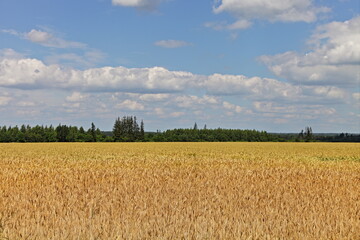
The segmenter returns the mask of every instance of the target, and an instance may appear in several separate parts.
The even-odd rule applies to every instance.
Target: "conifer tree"
[[[93,122],[91,124],[91,128],[90,132],[91,132],[92,141],[95,142],[97,141],[96,134],[96,128]]]

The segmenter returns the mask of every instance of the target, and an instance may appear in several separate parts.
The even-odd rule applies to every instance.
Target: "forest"
[[[143,120],[138,123],[136,116],[126,116],[116,119],[111,132],[102,131],[92,122],[88,130],[82,127],[70,126],[60,124],[55,127],[51,125],[49,126],[37,125],[33,127],[28,125],[14,126],[0,126],[0,142],[17,142],[21,143],[30,142],[318,142],[360,142],[360,134],[350,134],[346,133],[336,134],[314,134],[311,127],[307,127],[298,134],[290,133],[291,134],[269,133],[265,131],[252,130],[230,129],[217,128],[215,129],[207,129],[206,125],[201,129],[198,128],[196,122],[192,128],[182,129],[175,129],[163,131],[151,132],[146,132]]]

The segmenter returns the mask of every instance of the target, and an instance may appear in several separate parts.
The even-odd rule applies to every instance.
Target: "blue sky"
[[[300,0],[215,0],[186,1],[182,0],[84,0],[71,1],[44,0],[0,0],[0,125],[40,124],[49,125],[66,124],[88,127],[92,121],[101,129],[110,130],[117,116],[134,115],[144,120],[146,130],[192,127],[195,122],[201,127],[206,124],[208,128],[246,128],[278,132],[298,132],[306,126],[311,126],[315,132],[360,132],[360,31],[359,2],[354,0],[332,0],[328,1]]]

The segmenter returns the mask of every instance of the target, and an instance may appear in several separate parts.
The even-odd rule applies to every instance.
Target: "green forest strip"
[[[34,127],[22,125],[21,127],[15,126],[14,127],[0,126],[0,142],[6,143],[11,142],[25,143],[26,142],[312,142],[316,141],[321,142],[360,142],[360,134],[335,134],[331,135],[319,134],[313,134],[311,127],[307,127],[298,134],[288,134],[268,133],[265,131],[216,128],[218,129],[198,129],[196,122],[193,128],[185,129],[176,129],[164,131],[150,132],[145,132],[143,120],[139,125],[135,116],[125,116],[115,120],[112,132],[103,132],[92,123],[90,128],[86,130],[82,127],[79,128],[75,126],[59,125],[57,127],[36,125]]]

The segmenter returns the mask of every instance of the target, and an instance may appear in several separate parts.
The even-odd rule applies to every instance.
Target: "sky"
[[[272,132],[299,132],[307,126],[311,126],[314,132],[360,133],[360,2],[355,0],[188,0],[0,0],[0,126],[64,124],[89,128],[92,121],[101,130],[111,130],[117,117],[132,115],[144,120],[145,130],[150,131],[178,128],[191,128],[196,122],[199,127],[216,128],[254,129]]]

